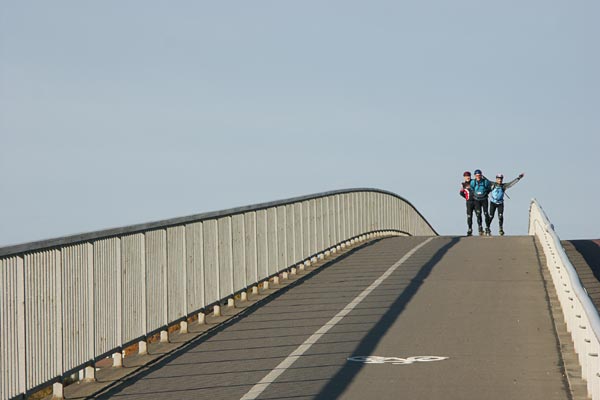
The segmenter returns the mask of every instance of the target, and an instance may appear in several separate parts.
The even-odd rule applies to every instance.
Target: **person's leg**
[[[499,230],[499,234],[502,235],[504,235],[503,227],[504,217],[503,218],[504,210],[504,205],[503,203],[498,205]]]
[[[474,208],[474,202],[472,201],[466,201],[467,221],[468,228],[467,235],[471,235],[472,233],[473,214]]]
[[[478,200],[474,200],[474,204],[476,217],[480,234],[484,233],[483,232],[482,221],[482,209],[481,211],[482,206],[482,202]]]
[[[490,226],[494,218],[497,205],[493,202],[490,202],[489,206],[490,206],[489,214],[490,216],[489,221],[490,219]]]
[[[489,235],[491,233],[490,228],[490,224],[491,222],[490,217],[488,211],[488,200],[486,199],[482,201],[482,203],[483,213],[485,217],[486,229],[486,233]]]

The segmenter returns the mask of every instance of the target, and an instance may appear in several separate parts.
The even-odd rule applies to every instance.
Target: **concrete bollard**
[[[326,250],[324,253],[324,258],[328,258],[331,254],[329,250]]]
[[[290,272],[292,276],[293,275],[296,275],[297,273],[297,269],[296,267],[292,267]]]
[[[62,383],[54,383],[53,386],[53,390],[52,399],[64,399],[64,387]]]
[[[258,286],[253,286],[252,289],[252,294],[259,294],[259,290]]]
[[[280,284],[280,280],[279,275],[275,275],[273,278],[273,283],[277,285]]]
[[[222,316],[221,311],[221,306],[219,305],[215,305],[213,308],[213,315],[216,317],[220,317]]]
[[[228,301],[228,307],[231,308],[235,308],[235,299],[233,298],[229,298]]]
[[[267,280],[263,282],[263,289],[269,289],[269,281]]]
[[[241,301],[247,301],[248,299],[248,293],[246,291],[242,291],[244,292],[241,292],[240,297]]]
[[[206,317],[205,313],[201,312],[199,312],[198,315],[198,324],[202,325],[205,324],[206,324]]]
[[[166,330],[164,330],[160,332],[160,343],[168,343],[169,341],[168,331]]]
[[[289,277],[289,273],[286,271],[285,270],[282,274],[282,278],[285,280],[287,280]]]
[[[113,359],[113,367],[118,368],[123,367],[123,356],[121,352],[115,352],[117,353],[113,353],[112,357]]]
[[[86,382],[91,382],[95,381],[95,369],[93,366],[89,366],[84,369],[83,377],[84,375],[83,381]]]
[[[184,321],[180,322],[180,332],[181,334],[185,334],[189,333],[188,327],[188,323],[185,319]]]
[[[144,355],[148,354],[148,352],[147,341],[143,340],[138,342],[138,354],[140,355]]]

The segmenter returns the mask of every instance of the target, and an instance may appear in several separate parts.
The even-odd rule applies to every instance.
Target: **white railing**
[[[576,352],[578,356],[582,371],[582,376],[587,382],[588,395],[593,399],[600,399],[600,366],[598,354],[599,350],[600,318],[597,310],[583,287],[575,270],[562,247],[560,240],[548,218],[536,199],[531,201],[529,223],[529,234],[537,237],[542,246],[547,262],[547,266],[551,274],[553,282],[564,316],[567,329],[571,334]]]
[[[287,269],[312,262],[349,244],[376,236],[400,234],[429,236],[438,234],[409,202],[393,193],[372,189],[354,189],[326,193],[222,211],[8,247],[0,248],[0,399],[18,397],[53,383],[60,396],[62,379],[73,373],[84,371],[93,378],[94,362],[112,355],[117,365],[124,347],[138,343],[142,352],[146,347],[146,338],[159,332],[164,338],[170,325],[187,323],[187,318],[198,315],[250,289]]]

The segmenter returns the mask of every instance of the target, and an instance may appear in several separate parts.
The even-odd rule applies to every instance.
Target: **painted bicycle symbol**
[[[430,356],[414,356],[405,358],[397,357],[366,356],[356,356],[347,358],[348,361],[357,362],[368,364],[379,364],[390,363],[394,365],[407,365],[420,362],[427,362],[440,361],[448,359],[450,357]]]

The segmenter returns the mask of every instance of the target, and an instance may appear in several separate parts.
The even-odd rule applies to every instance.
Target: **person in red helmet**
[[[490,196],[490,224],[494,217],[496,209],[498,210],[499,233],[502,237],[504,234],[503,228],[504,216],[504,199],[505,191],[509,188],[513,186],[524,177],[524,173],[519,174],[517,178],[507,183],[503,183],[504,175],[500,173],[496,175],[496,181],[491,185]]]
[[[465,171],[463,174],[464,181],[462,183],[462,187],[459,193],[466,201],[467,225],[468,227],[467,236],[472,236],[473,213],[475,206],[473,191],[471,187],[471,175],[470,171]]]

